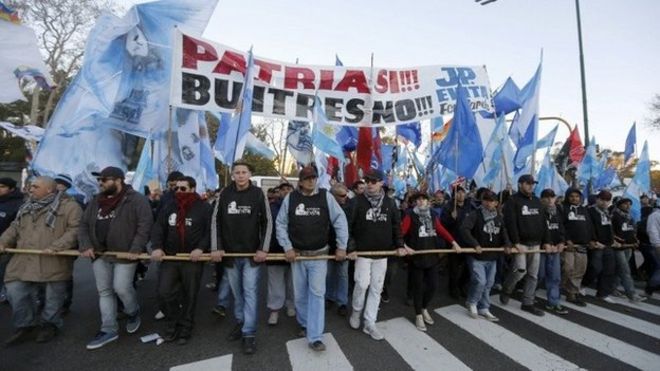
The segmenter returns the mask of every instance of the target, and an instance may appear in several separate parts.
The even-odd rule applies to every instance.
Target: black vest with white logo
[[[434,226],[429,230],[425,227],[416,213],[410,211],[411,222],[410,229],[405,238],[406,244],[415,250],[429,250],[444,247],[439,245],[444,242],[436,233]],[[412,256],[412,263],[419,268],[429,268],[439,263],[439,254],[420,254]],[[432,216],[433,223],[435,221],[435,216]]]
[[[289,221],[288,228],[289,237],[294,248],[300,250],[317,250],[325,247],[328,243],[330,223],[329,210],[327,202],[326,189],[320,189],[318,193],[310,196],[305,196],[297,190],[289,194],[288,221]]]

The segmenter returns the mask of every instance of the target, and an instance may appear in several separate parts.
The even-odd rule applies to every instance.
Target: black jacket
[[[175,255],[178,253],[190,253],[192,250],[199,249],[207,253],[210,249],[210,224],[212,208],[209,204],[200,199],[193,203],[186,215],[185,230],[183,245],[176,226],[176,221],[177,207],[175,202],[172,202],[162,208],[159,213],[152,229],[152,245],[153,249],[157,249],[162,248],[167,255]]]
[[[631,216],[630,213],[624,213],[619,208],[615,208],[612,213],[611,220],[614,234],[617,241],[623,244],[634,244],[638,242],[637,237],[636,225]]]
[[[453,199],[452,199],[445,204],[440,217],[442,225],[454,236],[458,244],[462,246],[466,244],[460,229],[466,215],[472,213],[476,210],[472,200],[466,198],[462,206],[456,205],[457,216],[453,219],[452,214],[455,203]]]
[[[98,196],[94,197],[87,206],[84,211],[79,230],[79,248],[81,252],[93,247],[94,251],[110,251],[140,253],[145,252],[145,247],[150,238],[153,217],[148,198],[132,189],[129,185],[124,185],[127,189],[124,199],[119,204],[115,210],[115,216],[110,223],[105,247],[97,240],[96,225],[98,210]]]
[[[366,196],[364,194],[355,196],[349,220],[349,244],[348,251],[386,251],[404,247],[400,224],[401,218],[399,211],[394,200],[389,197],[385,196],[382,203],[380,217],[377,221],[372,220],[372,216],[370,212],[371,205]]]
[[[461,226],[460,230],[465,247],[474,247],[478,246],[485,247],[511,247],[511,242],[502,215],[498,214],[492,221],[492,223],[486,223],[481,210],[477,209],[472,212],[467,214]],[[471,255],[478,260],[495,260],[499,254],[494,252],[484,252],[484,253]]]
[[[24,196],[17,187],[15,190],[1,197],[0,198],[0,235],[4,232],[15,218],[20,207],[24,201]]]
[[[555,245],[566,242],[565,234],[565,230],[563,222],[562,208],[558,207],[555,207],[554,212],[548,208],[544,208],[544,213],[549,234],[550,239],[549,242],[550,244]]]
[[[540,199],[533,195],[529,196],[525,196],[521,192],[517,192],[504,204],[503,211],[505,224],[511,241],[514,244],[536,245],[550,242],[549,233],[543,212]]]
[[[213,240],[211,246],[211,250],[223,250],[229,253],[253,253],[258,250],[269,251],[273,225],[268,201],[260,187],[250,184],[247,189],[239,191],[233,181],[229,186],[221,191],[214,212],[215,223],[212,223],[212,238],[217,237],[217,246],[213,246]]]
[[[590,215],[594,231],[595,236],[595,240],[607,246],[611,246],[614,241],[614,235],[611,221],[611,217],[606,209],[604,212],[599,211],[595,205],[588,208]]]

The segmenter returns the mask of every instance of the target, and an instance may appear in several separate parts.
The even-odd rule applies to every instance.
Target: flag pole
[[[169,105],[168,126],[168,144],[167,146],[168,150],[167,159],[168,157],[167,164],[167,168],[168,176],[172,171],[173,167],[172,154],[172,139],[173,141],[172,135],[173,137],[172,128],[172,107],[173,106]]]

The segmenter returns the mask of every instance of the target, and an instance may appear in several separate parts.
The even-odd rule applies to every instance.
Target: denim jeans
[[[644,257],[645,264],[648,268],[648,274],[649,278],[647,282],[647,285],[652,288],[660,287],[660,254],[658,254],[658,250],[654,247],[648,244],[640,244],[640,251]]]
[[[347,305],[348,301],[348,261],[338,261],[328,260],[328,273],[326,281],[326,299],[334,302],[338,305]]]
[[[300,325],[306,329],[306,338],[309,343],[322,340],[324,331],[325,311],[325,296],[327,268],[327,261],[323,260],[309,260],[305,261],[299,261],[292,263],[294,294],[297,319]]]
[[[54,325],[58,328],[62,328],[63,322],[61,315],[61,309],[64,302],[66,290],[66,281],[42,282],[13,281],[6,283],[7,296],[12,308],[12,320],[14,327],[19,328],[34,326],[47,323]],[[40,324],[37,319],[38,312],[33,298],[36,294],[37,290],[45,284],[45,300],[43,308],[41,312],[41,319]]]
[[[231,299],[231,288],[229,282],[228,274],[227,269],[223,269],[222,272],[221,277],[217,280],[218,284],[217,285],[218,289],[217,291],[218,295],[217,300],[217,305],[221,306],[225,308],[229,308]],[[221,262],[217,264],[222,264]]]
[[[583,286],[587,286],[597,281],[597,297],[604,297],[610,295],[614,287],[616,271],[616,262],[612,248],[608,247],[601,249],[593,249],[588,251],[588,265],[587,272],[583,281]]]
[[[626,295],[630,298],[636,295],[635,288],[633,280],[631,275],[629,263],[628,263],[632,254],[632,250],[630,248],[626,249],[615,249],[614,254],[616,263],[616,275],[620,280],[621,283],[624,288]]]
[[[560,298],[561,267],[560,257],[560,253],[549,253],[547,254],[541,254],[540,261],[539,272],[538,277],[539,281],[544,281],[547,295],[548,305],[555,306],[559,304]]]
[[[533,305],[538,279],[538,273],[540,261],[540,253],[527,253],[525,254],[514,254],[511,269],[503,285],[503,291],[509,294],[512,293],[517,283],[524,278],[523,294],[522,305]],[[522,251],[539,251],[539,245],[532,246],[522,245]]]
[[[387,268],[387,258],[379,258],[375,259],[358,257],[355,263],[355,285],[353,290],[352,305],[354,311],[361,312],[364,308],[364,317],[365,325],[369,326],[373,326],[376,322]]]
[[[468,290],[467,300],[466,300],[469,305],[477,305],[477,310],[488,310],[490,306],[490,292],[495,280],[495,277],[497,269],[497,261],[495,260],[490,261],[486,260],[478,260],[471,256],[467,256],[467,261],[471,276],[470,282]]]
[[[117,296],[123,304],[125,313],[130,316],[136,315],[139,310],[137,298],[137,293],[133,285],[134,274],[138,263],[119,263],[102,257],[93,261],[93,269],[97,289],[99,296],[99,304],[102,322],[101,331],[107,333],[118,333],[117,312]]]
[[[229,283],[234,299],[234,311],[235,319],[242,324],[242,333],[244,337],[252,337],[256,335],[258,295],[258,285],[261,268],[261,265],[251,265],[252,258],[235,258],[233,261],[233,266],[225,268],[227,273]]]

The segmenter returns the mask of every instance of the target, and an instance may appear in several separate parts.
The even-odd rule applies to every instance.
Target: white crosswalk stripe
[[[339,370],[343,371],[353,370],[352,366],[342,351],[333,335],[325,332],[323,341],[326,346],[326,350],[321,352],[315,351],[309,348],[308,343],[306,338],[302,338],[286,342],[287,349],[293,371],[301,370],[299,371],[307,370],[322,371]]]
[[[470,368],[463,363],[435,340],[426,334],[420,331],[406,318],[399,317],[394,319],[378,323],[378,328],[381,329],[387,341],[412,368],[416,370],[470,370]]]
[[[170,371],[232,371],[232,364],[233,356],[230,354],[224,356],[216,357],[205,360],[199,361],[177,366],[170,368]]]
[[[660,356],[628,344],[619,340],[553,315],[547,314],[541,317],[533,315],[520,309],[520,302],[512,299],[508,305],[500,305],[497,296],[491,298],[494,304],[510,313],[528,320],[536,325],[544,328],[580,344],[591,348],[606,355],[643,370],[656,370],[660,362]]]
[[[589,304],[585,307],[581,307],[567,302],[560,303],[567,308],[587,314],[629,329],[643,333],[660,340],[660,326],[640,319],[601,307],[597,305]],[[545,290],[537,290],[537,297],[546,299],[547,295]]]
[[[468,316],[465,308],[458,305],[452,305],[452,306],[436,309],[435,312],[470,333],[502,353],[513,359],[518,363],[532,370],[572,370],[579,369],[580,367],[558,356],[543,349],[538,346],[501,326],[483,319],[474,319]]]
[[[648,303],[640,302],[636,303],[632,303],[626,298],[618,298],[610,296],[616,304],[618,304],[650,313],[656,315],[660,316],[660,307]],[[596,290],[590,288],[586,288],[585,291],[588,295],[592,296],[596,296]]]

